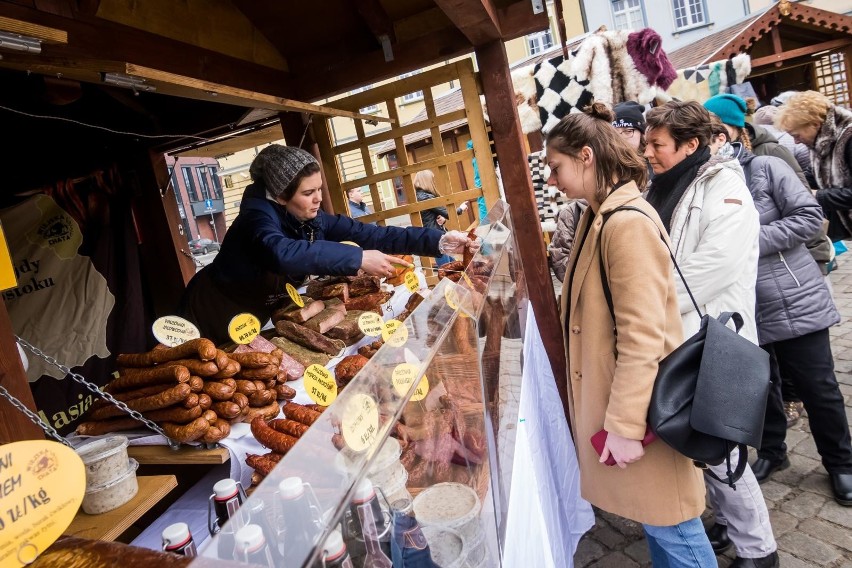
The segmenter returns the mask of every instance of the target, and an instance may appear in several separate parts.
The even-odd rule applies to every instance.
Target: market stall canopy
[[[130,0],[48,0],[37,3],[35,8],[5,2],[0,8],[0,30],[43,39],[37,50],[2,57],[0,65],[87,81],[102,81],[104,72],[140,79],[162,91],[199,98],[226,97],[233,104],[249,103],[251,92],[270,96],[256,107],[292,106],[298,101],[316,101],[350,89],[455,57],[494,40],[507,40],[547,28],[547,13],[534,14],[529,0],[317,0],[310,2],[291,2],[244,0],[191,0],[176,3],[169,0],[137,2]],[[319,110],[295,107],[276,110]]]
[[[852,44],[852,16],[815,8],[799,2],[791,2],[784,0],[729,27],[711,34],[694,43],[679,49],[669,55],[671,62],[679,69],[694,67],[714,61],[727,59],[742,53],[750,53],[752,75],[776,72],[782,64],[786,69],[813,62],[813,56],[824,52],[850,48]]]

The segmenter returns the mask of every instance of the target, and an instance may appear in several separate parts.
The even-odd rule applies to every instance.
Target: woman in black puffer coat
[[[747,183],[760,216],[760,253],[756,290],[757,302],[756,317],[760,344],[770,354],[773,385],[768,402],[762,444],[752,471],[761,483],[774,471],[789,466],[785,446],[786,420],[782,404],[780,375],[792,380],[809,416],[812,433],[824,466],[830,475],[836,500],[843,505],[852,505],[852,497],[847,486],[848,475],[852,470],[852,447],[843,398],[835,377],[828,328],[841,320],[820,269],[804,245],[821,229],[823,217],[820,205],[785,162],[773,156],[755,156],[739,143],[733,143],[734,152],[744,170]]]

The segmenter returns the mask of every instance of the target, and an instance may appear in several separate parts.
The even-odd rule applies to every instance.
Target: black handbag
[[[735,488],[734,484],[742,475],[747,464],[747,446],[760,448],[770,383],[770,366],[768,353],[738,333],[744,322],[738,313],[726,312],[715,318],[701,312],[661,231],[660,236],[668,249],[673,263],[701,319],[700,330],[660,361],[649,409],[648,424],[661,440],[680,453],[694,460],[698,467],[727,463],[726,479],[721,479],[707,468],[705,474]],[[604,292],[613,321],[615,317],[611,293],[601,252],[599,260]],[[621,210],[637,211],[650,218],[643,210],[623,205],[604,215],[601,230],[610,215]],[[739,460],[732,472],[730,454],[734,447],[739,447]],[[735,323],[736,332],[725,325],[730,320]]]

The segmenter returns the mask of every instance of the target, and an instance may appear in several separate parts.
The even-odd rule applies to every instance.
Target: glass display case
[[[246,496],[237,486],[219,487],[211,498],[210,525],[216,536],[201,547],[200,556],[271,566],[460,567],[500,566],[505,539],[522,371],[522,343],[527,297],[508,204],[499,201],[476,231],[483,245],[462,272],[445,269],[432,291],[420,290],[423,299],[396,330],[385,320],[384,343],[259,485]],[[257,438],[266,447],[276,432],[269,427]]]

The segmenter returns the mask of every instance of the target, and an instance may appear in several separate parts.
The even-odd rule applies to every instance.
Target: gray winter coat
[[[811,193],[783,160],[770,156],[756,156],[743,149],[738,157],[746,175],[747,183],[760,217],[760,254],[756,287],[757,305],[756,315],[759,343],[763,345],[796,337],[824,329],[839,322],[840,317],[818,266],[804,245],[821,229],[823,217],[821,208]]]

